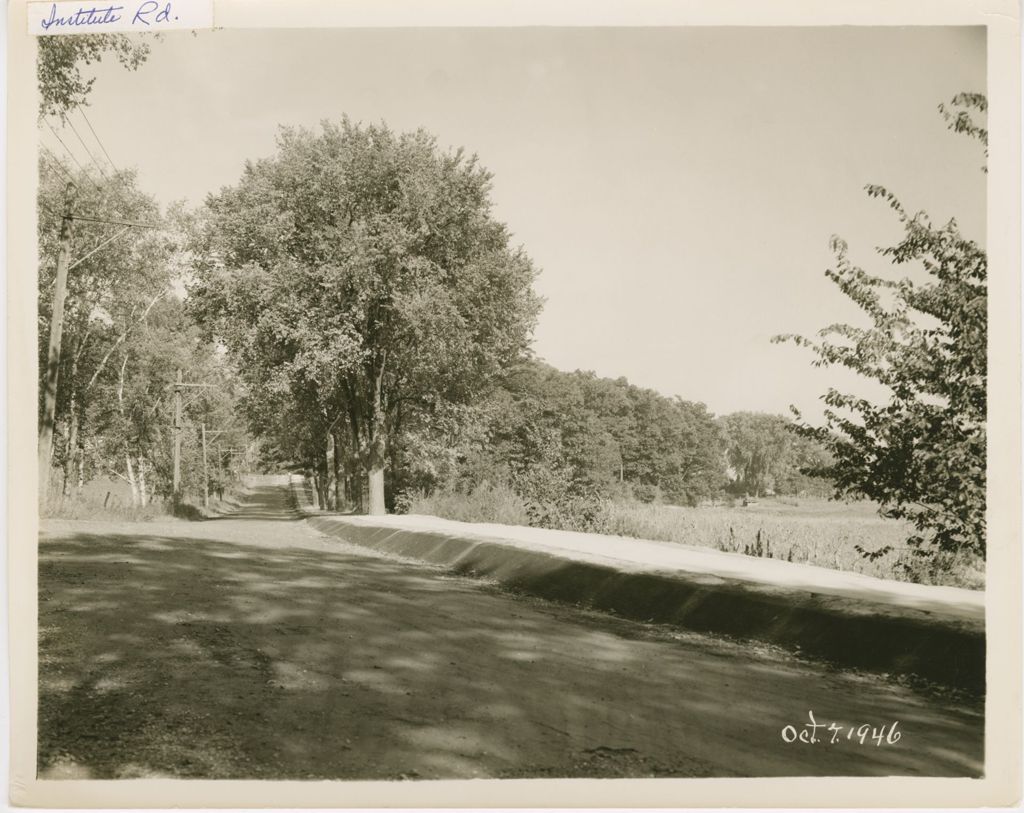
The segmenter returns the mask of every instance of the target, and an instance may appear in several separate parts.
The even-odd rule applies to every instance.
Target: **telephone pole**
[[[175,503],[180,502],[181,464],[182,404],[181,399],[181,393],[183,382],[182,370],[178,367],[176,375],[176,382],[174,386],[174,396],[175,400],[173,430],[174,441],[173,452],[173,479],[172,498]]]
[[[65,191],[65,203],[61,221],[54,296],[52,306],[44,399],[44,408],[40,425],[39,450],[40,498],[47,501],[49,495],[53,437],[65,302],[66,297],[68,269],[70,264],[73,227],[72,209],[74,185],[69,182]]]
[[[202,450],[204,481],[204,507],[209,508],[209,479],[208,468],[207,443],[206,426],[204,421],[201,428],[202,442]]]
[[[199,389],[212,387],[212,384],[198,383],[184,383],[183,378],[183,370],[177,367],[175,383],[172,385],[174,393],[173,444],[173,469],[172,498],[175,503],[181,502],[181,448],[183,424],[182,408],[182,390],[186,388],[195,388]],[[205,423],[203,429],[203,446],[204,468],[205,474],[206,462]]]
[[[207,432],[205,421],[201,426],[201,430],[204,476],[204,507],[209,507],[209,485],[208,462],[208,437],[212,438],[216,438],[228,432],[235,431],[233,426]],[[220,445],[218,442],[216,449],[217,469],[222,468],[222,453],[220,449]]]

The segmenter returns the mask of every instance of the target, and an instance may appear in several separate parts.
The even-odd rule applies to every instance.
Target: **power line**
[[[68,267],[69,271],[81,264],[103,248],[130,231],[132,227],[127,225],[122,230],[111,236],[99,242],[83,256],[71,263]],[[53,215],[53,211],[43,204],[46,209]],[[52,287],[56,280],[52,280],[48,287]]]
[[[101,151],[102,151],[114,173],[114,178],[121,186],[122,189],[130,198],[132,190],[126,178],[122,176],[117,166],[113,161],[108,151],[87,116],[84,109],[80,104],[76,104],[75,107],[82,117],[88,127]],[[68,119],[68,124],[75,130],[73,123]],[[131,208],[130,204],[125,205]]]
[[[123,176],[117,166],[113,161],[108,150],[87,116],[84,109],[79,103],[75,107],[88,127],[96,142],[114,173],[114,180],[120,187],[120,191],[125,194],[128,198],[121,198],[119,204],[129,210],[133,208],[131,203],[126,201],[131,197],[132,189],[129,184],[127,178]],[[70,118],[65,118],[64,121],[69,125],[105,180],[110,180],[99,163],[78,132]],[[110,190],[117,198],[116,190]]]
[[[103,178],[107,180],[107,175],[103,168],[93,155],[73,124],[69,118],[63,119],[67,125],[71,127],[72,131],[83,147],[89,157],[100,173]]]
[[[119,171],[111,158],[102,141],[101,141],[86,115],[84,110],[80,105],[76,105],[76,109],[79,111],[101,149],[114,171],[118,173]]]
[[[89,222],[138,227],[139,228],[162,229],[165,227],[160,224],[146,223],[135,221],[118,220],[98,218],[77,214],[71,214],[72,219]]]
[[[63,162],[56,158],[46,145],[40,145],[42,150],[47,154],[43,156],[45,160],[57,169],[59,173],[63,175],[67,181],[76,186],[78,185],[68,170],[64,167]]]
[[[79,161],[72,151],[68,147],[60,137],[48,120],[44,119],[44,121],[51,132],[79,168],[83,175],[99,194],[102,196],[102,191]]]
[[[73,152],[60,137],[48,120],[44,119],[44,122],[57,140],[73,160],[83,174],[88,174]]]
[[[68,271],[76,267],[110,243],[119,238],[131,230],[132,226],[125,226],[122,230],[98,244],[93,249],[83,256],[71,263],[68,268]]]

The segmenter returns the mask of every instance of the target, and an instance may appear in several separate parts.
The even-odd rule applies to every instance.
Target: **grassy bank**
[[[782,499],[763,500],[750,506],[689,508],[633,502],[602,501],[596,508],[587,531],[703,547],[745,555],[803,563],[889,579],[981,589],[984,585],[984,563],[942,555],[929,560],[914,555],[904,540],[913,533],[910,524],[879,517],[875,506],[865,502],[847,503],[815,499]],[[536,524],[526,504],[512,491],[501,487],[483,486],[470,495],[441,493],[417,498],[408,503],[409,512],[471,522],[489,522],[518,525]],[[872,552],[890,546],[892,550],[871,560],[863,555],[856,548]]]
[[[202,497],[187,496],[181,503],[175,505],[172,500],[158,496],[150,498],[145,506],[133,504],[129,487],[121,481],[103,478],[86,483],[81,490],[71,489],[68,494],[62,494],[59,487],[53,488],[47,500],[40,507],[40,517],[73,520],[115,520],[141,522],[173,519],[198,520],[225,513],[238,505],[238,498],[246,491],[241,483],[225,490],[223,501],[211,497],[209,510],[202,507]]]

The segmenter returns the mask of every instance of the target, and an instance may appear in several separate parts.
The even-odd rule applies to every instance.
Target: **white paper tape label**
[[[176,29],[213,28],[213,0],[130,0],[119,2],[80,2],[73,0],[58,2],[32,2],[28,4],[28,17],[29,33],[36,35],[89,34],[134,31],[158,31]]]

